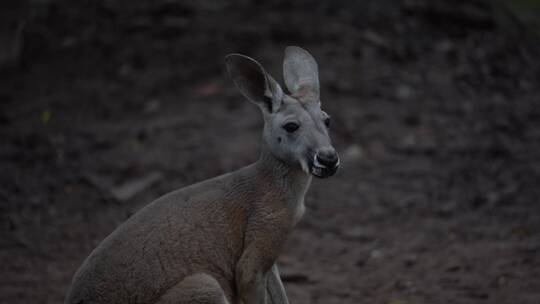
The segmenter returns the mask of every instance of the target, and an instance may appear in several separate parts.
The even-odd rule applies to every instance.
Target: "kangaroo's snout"
[[[317,177],[321,178],[325,178],[334,175],[339,167],[340,163],[338,155],[334,148],[322,148],[315,153],[312,168],[312,174]]]
[[[322,149],[316,153],[316,161],[328,168],[332,168],[338,165],[339,159],[337,152],[333,149]]]

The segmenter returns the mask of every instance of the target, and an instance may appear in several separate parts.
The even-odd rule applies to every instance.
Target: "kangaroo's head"
[[[259,106],[264,116],[264,124],[263,139],[270,151],[276,158],[289,165],[301,167],[306,173],[322,178],[333,175],[339,167],[339,157],[332,145],[329,135],[330,116],[321,110],[321,105],[319,91],[318,68],[315,60],[308,52],[298,47],[291,46],[286,48],[283,66],[284,80],[290,95],[284,93],[280,86],[264,69],[258,62],[251,58],[240,54],[229,54],[225,59],[228,72],[235,84],[246,98]]]

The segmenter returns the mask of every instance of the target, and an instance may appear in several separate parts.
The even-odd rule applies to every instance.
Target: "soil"
[[[82,1],[53,0],[36,3],[27,17],[20,66],[5,69],[0,76],[0,274],[0,303],[61,303],[76,269],[101,240],[145,204],[170,191],[244,166],[257,159],[262,121],[257,109],[241,97],[224,73],[223,56],[234,51],[260,60],[277,79],[281,79],[281,61],[285,45],[298,45],[310,51],[319,62],[323,107],[332,117],[331,135],[342,159],[342,170],[333,178],[314,181],[306,199],[307,212],[286,245],[279,260],[290,303],[540,303],[540,68],[538,39],[504,8],[480,1],[303,1],[218,1],[120,0]]]

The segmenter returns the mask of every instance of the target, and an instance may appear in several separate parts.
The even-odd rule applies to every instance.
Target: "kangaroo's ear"
[[[318,67],[314,58],[305,50],[296,46],[288,46],[285,50],[285,54],[283,66],[284,80],[286,86],[290,93],[302,96],[308,95],[314,99],[319,100],[319,90]]]
[[[264,69],[257,61],[247,56],[239,54],[230,54],[225,57],[226,65],[229,75],[237,87],[246,98],[260,106],[263,110],[271,113],[277,111],[281,105],[283,97],[283,91],[279,85]]]

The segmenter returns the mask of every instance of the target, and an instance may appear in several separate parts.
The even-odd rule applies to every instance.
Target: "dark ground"
[[[258,5],[245,0],[232,5],[222,1],[50,1],[40,1],[25,27],[21,66],[0,73],[0,201],[0,303],[61,303],[74,272],[92,249],[110,232],[143,205],[169,191],[243,166],[256,160],[262,121],[257,109],[243,99],[226,78],[222,62],[225,54],[238,51],[259,59],[279,80],[284,46],[294,44],[310,50],[319,61],[323,107],[333,116],[332,137],[342,157],[343,169],[333,179],[315,180],[306,200],[307,212],[280,257],[284,280],[292,303],[540,303],[540,74],[537,37],[506,10],[476,1],[294,1],[281,1]],[[143,190],[134,195],[120,192],[142,178]]]

